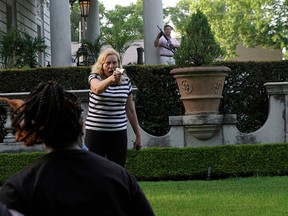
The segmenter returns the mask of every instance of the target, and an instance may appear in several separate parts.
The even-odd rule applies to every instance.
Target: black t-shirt
[[[0,202],[0,216],[12,216],[8,209],[7,208],[4,204]]]
[[[135,178],[131,175],[122,167],[91,152],[80,150],[67,150],[46,154],[43,158],[20,171],[6,181],[0,190],[0,201],[7,205],[7,207],[17,210],[26,216],[48,216],[63,215],[76,216],[97,215],[106,216],[110,215],[116,216],[143,215],[147,216],[154,215],[153,210],[139,186]]]

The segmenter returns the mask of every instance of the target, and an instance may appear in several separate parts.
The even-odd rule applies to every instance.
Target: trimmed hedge
[[[261,128],[267,119],[268,111],[268,99],[264,85],[267,82],[278,82],[287,81],[288,73],[288,61],[264,62],[215,62],[216,65],[228,66],[231,70],[225,80],[224,90],[219,111],[222,114],[237,114],[237,121],[236,125],[239,131],[245,133],[249,133]],[[169,116],[183,115],[184,111],[184,107],[181,101],[175,78],[169,72],[177,66],[175,65],[125,65],[124,67],[133,84],[138,88],[136,99],[136,109],[140,126],[149,134],[157,136],[162,136],[168,133],[170,129],[169,120]],[[2,81],[0,87],[0,92],[16,92],[31,91],[40,81],[55,80],[59,82],[65,89],[70,90],[85,89],[89,88],[87,80],[90,72],[90,67],[60,67],[38,68],[25,70],[19,69],[0,70],[0,80]],[[0,109],[0,143],[4,136],[3,126],[5,122],[6,114],[2,106]]]
[[[168,148],[158,148],[144,149],[139,152],[129,152],[127,163],[127,169],[132,173],[140,180],[178,180],[207,179],[207,178],[214,179],[233,177],[264,176],[283,175],[288,174],[288,163],[287,159],[288,153],[288,144],[247,144],[245,145],[232,145],[209,147]]]
[[[215,179],[234,177],[263,176],[288,175],[288,144],[284,143],[280,144],[258,144],[230,145],[210,147],[197,147],[175,148],[147,148],[137,152],[131,149],[128,150],[126,169],[136,177],[140,181],[176,180]],[[43,156],[44,152],[35,152],[31,153],[0,153],[0,186],[11,175],[25,166]]]

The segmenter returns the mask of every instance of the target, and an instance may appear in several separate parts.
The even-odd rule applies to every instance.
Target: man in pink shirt
[[[172,38],[171,33],[173,29],[171,25],[166,24],[164,27],[164,32],[161,31],[157,36],[154,42],[154,46],[157,47],[159,47],[160,63],[161,64],[175,64],[175,61],[173,57],[176,47],[177,49],[180,45],[179,42],[174,38]]]

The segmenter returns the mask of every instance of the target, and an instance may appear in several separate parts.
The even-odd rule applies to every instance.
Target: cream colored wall
[[[236,52],[238,55],[238,57],[229,59],[232,61],[281,61],[283,57],[282,51],[279,48],[278,50],[272,49],[265,49],[260,47],[252,48],[248,48],[244,47],[242,43],[239,43],[236,48]]]
[[[125,65],[129,64],[129,63],[133,64],[137,64],[137,57],[138,59],[137,52],[137,48],[140,47],[144,48],[144,44],[143,40],[139,41],[138,41],[134,43],[133,44],[133,45],[129,47],[125,53],[124,57],[123,58],[122,64]],[[144,52],[143,54],[143,60],[145,63]]]

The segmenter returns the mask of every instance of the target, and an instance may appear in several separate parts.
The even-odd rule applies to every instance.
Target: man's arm
[[[154,42],[154,46],[157,47],[159,46],[159,40],[162,36],[163,35],[161,31],[157,36]]]

